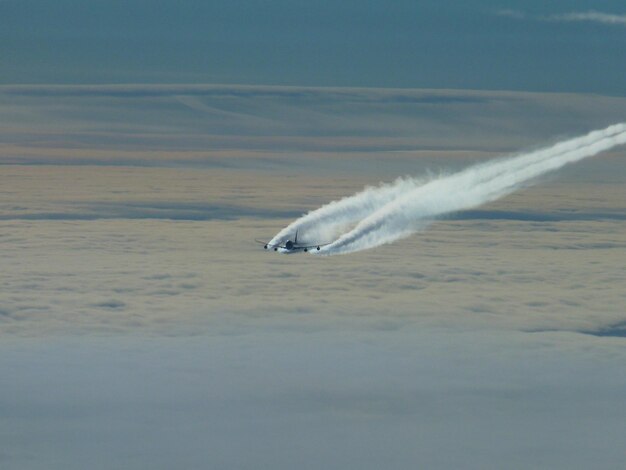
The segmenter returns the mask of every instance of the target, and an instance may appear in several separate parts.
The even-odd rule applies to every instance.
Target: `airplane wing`
[[[276,248],[287,248],[283,245],[277,244],[276,245],[272,244],[269,243],[259,239],[255,239],[255,243],[256,242],[263,245],[267,247]]]
[[[332,244],[330,243],[324,243],[326,244],[307,245],[295,245],[294,248],[302,249],[306,249],[315,248],[326,246]]]

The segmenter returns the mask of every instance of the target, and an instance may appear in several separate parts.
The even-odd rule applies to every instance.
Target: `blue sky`
[[[587,92],[625,95],[626,9],[621,1],[527,1],[523,2],[476,0],[461,2],[419,1],[371,2],[355,1],[197,1],[174,2],[169,0],[149,1],[3,0],[0,4],[0,42],[3,54],[1,81],[5,84],[28,83],[199,83],[452,88]]]

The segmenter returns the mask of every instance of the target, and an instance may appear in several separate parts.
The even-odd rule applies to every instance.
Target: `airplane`
[[[311,249],[315,249],[319,251],[321,247],[329,244],[330,243],[315,245],[304,245],[298,244],[298,231],[296,231],[295,237],[293,241],[289,240],[285,241],[284,244],[279,244],[275,245],[256,239],[255,241],[264,245],[264,249],[273,248],[274,251],[279,251],[285,254],[290,254],[300,252],[307,252]]]

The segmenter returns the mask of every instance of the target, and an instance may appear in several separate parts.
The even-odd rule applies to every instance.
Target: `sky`
[[[626,433],[626,285],[626,147],[619,147],[562,169],[502,199],[439,219],[426,230],[393,244],[343,257],[283,256],[265,251],[254,239],[268,239],[302,214],[367,187],[409,176],[424,178],[448,174],[476,163],[530,151],[626,120],[625,10],[621,2],[511,1],[424,2],[78,1],[0,0],[0,377],[0,469],[192,469],[407,469],[614,469],[623,466],[623,437]]]
[[[349,86],[587,92],[624,96],[626,89],[622,78],[626,73],[626,10],[621,1],[516,1],[470,0],[462,2],[436,1],[283,1],[244,1],[98,0],[79,1],[3,0],[0,4],[0,46],[2,50],[1,83],[212,83],[270,85]]]

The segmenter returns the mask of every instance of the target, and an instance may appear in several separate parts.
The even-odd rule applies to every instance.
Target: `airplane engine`
[[[290,250],[292,249],[294,244],[291,240],[287,240],[285,244],[285,248],[288,250]]]

